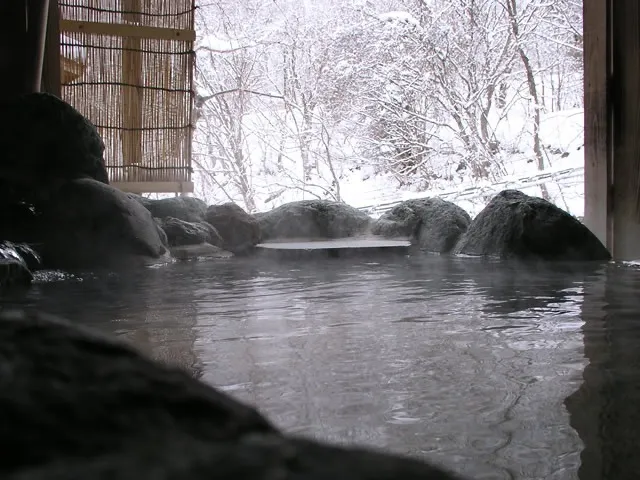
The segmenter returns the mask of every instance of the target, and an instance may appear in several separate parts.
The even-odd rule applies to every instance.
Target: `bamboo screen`
[[[111,182],[127,190],[127,183],[146,182],[149,189],[144,191],[185,191],[176,185],[191,181],[191,117],[193,90],[194,0],[60,0],[62,97],[96,125],[105,142],[105,160]]]

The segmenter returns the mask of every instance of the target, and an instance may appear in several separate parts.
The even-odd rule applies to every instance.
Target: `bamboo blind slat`
[[[143,38],[139,35],[131,36],[98,34],[63,30],[61,40],[62,97],[92,121],[98,129],[105,143],[105,161],[111,182],[191,182],[191,143],[192,127],[190,123],[193,98],[193,42],[189,40]],[[60,0],[61,19],[131,26],[194,30],[194,0]]]

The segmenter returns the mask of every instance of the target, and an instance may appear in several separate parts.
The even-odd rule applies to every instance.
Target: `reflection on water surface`
[[[640,478],[635,452],[640,381],[639,268],[612,265],[599,268],[523,267],[475,260],[431,256],[422,258],[394,258],[389,262],[333,259],[322,262],[258,262],[248,259],[178,264],[125,276],[114,274],[40,283],[19,303],[38,304],[45,309],[123,337],[162,361],[178,364],[234,396],[256,405],[285,430],[338,442],[358,442],[439,461],[477,479],[552,479],[613,480]]]

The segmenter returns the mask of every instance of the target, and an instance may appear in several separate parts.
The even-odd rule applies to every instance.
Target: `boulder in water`
[[[5,241],[0,243],[0,256],[4,258],[12,258],[22,260],[29,270],[34,271],[40,269],[42,266],[42,262],[40,256],[30,245],[23,243],[17,243]]]
[[[104,144],[93,124],[69,104],[52,95],[45,93],[33,93],[14,98],[4,103],[0,112],[0,150],[2,157],[0,164],[0,179],[31,194],[39,195],[60,181],[81,178],[91,178],[104,183],[109,183],[103,157]]]
[[[437,198],[425,198],[405,201],[397,205],[377,219],[372,228],[373,234],[389,237],[409,237],[415,245],[426,251],[438,253],[448,253],[453,249],[461,236],[467,229],[472,220],[469,214],[460,207],[450,202]]]
[[[371,218],[363,212],[346,204],[324,200],[304,200],[284,204],[268,212],[256,214],[262,233],[263,241],[273,240],[296,239],[315,240],[344,238],[366,234],[371,222]]]
[[[52,197],[44,213],[47,235],[43,240],[42,251],[43,262],[48,268],[65,268],[123,267],[139,264],[152,263],[168,255],[157,227],[149,211],[125,193],[110,186],[90,179],[82,179],[68,182],[58,189]]]
[[[232,202],[219,205],[212,205],[207,210],[206,217],[206,221],[215,228],[222,238],[222,248],[236,254],[242,254],[251,250],[254,246],[260,242],[261,236],[260,227],[257,220],[246,212],[240,207]]]
[[[206,222],[188,222],[172,217],[168,217],[160,220],[160,224],[167,236],[169,246],[195,245],[205,243],[218,246],[222,246],[223,242],[221,236],[213,226]]]
[[[196,380],[183,371],[150,361],[123,344],[66,322],[35,312],[5,312],[0,313],[0,446],[0,476],[8,480],[96,480],[106,478],[125,480],[203,480],[212,478],[231,480],[290,478],[294,479],[407,480],[455,480],[454,475],[420,461],[352,447],[344,448],[286,436],[255,410]]]
[[[0,242],[0,288],[18,287],[29,286],[33,279],[31,271],[27,262],[27,258],[36,268],[39,263],[39,257],[31,248],[25,245],[15,245],[10,242]]]
[[[217,246],[212,245],[208,243],[202,243],[200,244],[196,244],[176,246],[170,249],[171,254],[175,259],[180,260],[215,259],[230,258],[234,256],[231,252],[224,250]]]
[[[142,197],[136,195],[134,198],[150,211],[153,217],[164,219],[171,217],[185,222],[196,223],[204,221],[207,210],[207,205],[203,200],[193,197],[187,197],[181,196],[155,200]]]
[[[506,190],[496,195],[472,222],[456,247],[454,252],[468,255],[493,256],[505,258],[574,261],[605,261],[610,259],[611,255],[595,235],[576,218],[544,199],[529,196],[517,190]]]

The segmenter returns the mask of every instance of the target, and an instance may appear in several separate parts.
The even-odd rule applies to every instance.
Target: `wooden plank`
[[[60,23],[60,29],[64,32],[77,32],[101,35],[142,38],[164,40],[195,41],[195,30],[165,28],[161,27],[154,27],[137,25],[115,24],[99,22],[89,22],[63,19]]]
[[[194,182],[112,182],[110,185],[125,192],[141,194],[144,193],[194,193]]]
[[[611,141],[612,131],[612,111],[609,93],[609,84],[611,76],[610,34],[611,0],[583,0],[584,56],[584,94],[585,180],[585,223],[608,248],[612,249],[612,218],[611,211],[612,159]]]
[[[640,259],[640,217],[638,207],[640,192],[640,26],[640,5],[637,0],[615,0],[612,10],[612,60],[613,74],[610,92],[610,101],[613,106],[613,194],[613,245],[612,252],[616,260],[631,260]]]

